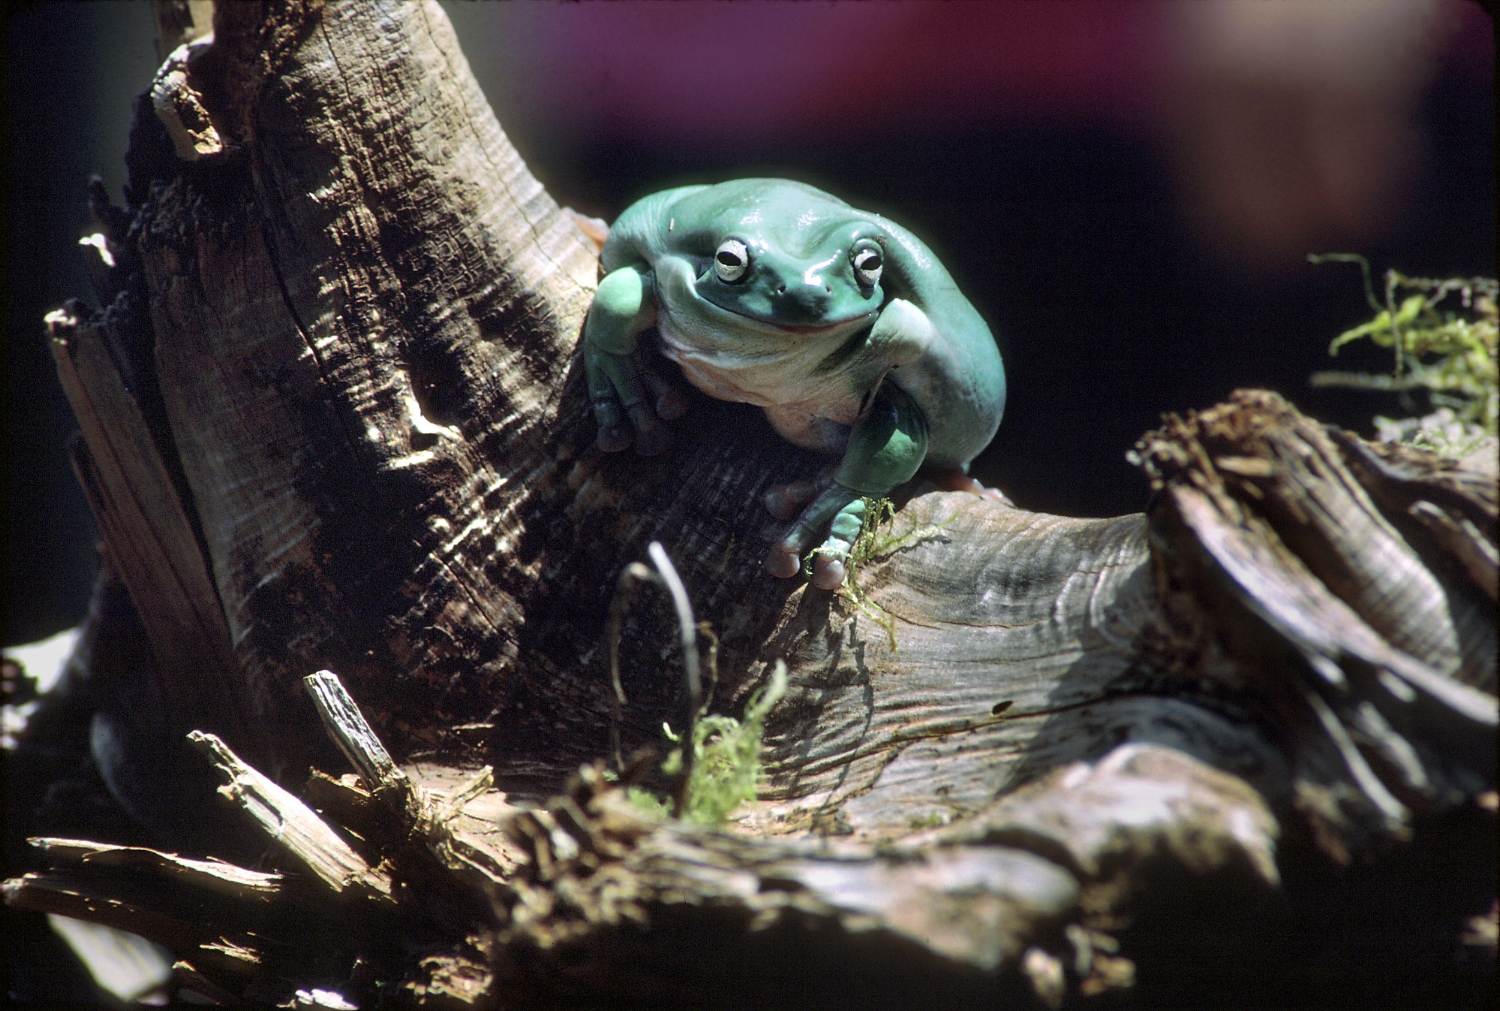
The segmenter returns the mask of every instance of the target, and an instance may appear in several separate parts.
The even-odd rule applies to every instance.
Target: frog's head
[[[779,180],[744,180],[703,190],[677,209],[695,226],[682,237],[696,269],[693,286],[700,298],[753,324],[801,335],[849,333],[874,323],[884,300],[881,282],[885,254],[881,227],[839,200],[810,187]]]

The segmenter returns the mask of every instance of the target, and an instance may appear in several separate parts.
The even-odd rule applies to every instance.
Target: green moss
[[[858,574],[861,567],[867,562],[888,556],[898,550],[940,535],[946,524],[914,526],[911,530],[899,535],[894,533],[895,509],[890,500],[865,498],[865,521],[845,560],[846,578],[837,591],[840,596],[854,605],[887,633],[889,648],[894,654],[898,649],[893,618],[873,601],[859,585]]]
[[[1495,433],[1500,415],[1500,384],[1497,380],[1497,281],[1489,278],[1428,279],[1405,276],[1393,270],[1385,274],[1384,303],[1375,296],[1367,260],[1352,253],[1309,257],[1312,262],[1351,262],[1360,265],[1374,318],[1337,336],[1330,345],[1330,356],[1352,341],[1367,339],[1394,350],[1395,363],[1391,374],[1320,372],[1311,377],[1314,386],[1341,386],[1401,393],[1414,416],[1396,419],[1375,417],[1379,438],[1426,447],[1447,456],[1461,456]],[[1413,399],[1419,393],[1425,404]]]
[[[642,787],[636,786],[629,786],[626,791],[626,797],[631,805],[664,821],[670,816],[671,810],[670,806],[666,801]]]
[[[785,663],[777,660],[767,684],[749,699],[740,719],[718,715],[704,715],[694,723],[694,758],[683,816],[684,820],[708,826],[721,825],[741,803],[754,799],[761,769],[759,758],[765,721],[771,710],[786,693],[788,682]],[[670,813],[670,804],[640,787],[630,787],[626,797],[637,807],[664,818]],[[682,767],[681,748],[671,752],[661,769],[670,776],[679,776]],[[669,740],[680,744],[681,738],[664,724],[663,729]]]
[[[944,826],[949,823],[949,818],[942,813],[935,811],[927,814],[909,819],[909,828],[915,831]]]

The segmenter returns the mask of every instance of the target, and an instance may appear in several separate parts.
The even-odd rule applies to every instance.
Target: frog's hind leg
[[[821,589],[836,589],[847,575],[846,559],[864,523],[864,497],[884,497],[895,487],[911,479],[925,457],[928,444],[927,422],[913,399],[893,384],[882,384],[869,408],[852,427],[846,450],[830,482],[820,490],[767,557],[766,568],[773,576],[790,577],[800,569],[800,557],[822,539],[814,564],[814,585]],[[798,500],[812,493],[799,483],[773,490],[766,503],[775,513],[779,507],[796,507]]]
[[[863,524],[865,506],[862,494],[833,481],[827,481],[823,489],[801,513],[782,538],[774,545],[765,562],[767,572],[779,578],[788,578],[800,572],[803,554],[817,545],[812,583],[820,589],[836,589],[844,580],[846,572],[845,560]],[[795,482],[797,486],[814,484],[810,482]],[[790,503],[791,510],[796,510],[796,503]]]

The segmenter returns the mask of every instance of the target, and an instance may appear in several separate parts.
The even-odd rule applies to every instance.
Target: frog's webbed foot
[[[633,445],[641,456],[655,455],[665,450],[670,442],[667,430],[660,422],[681,416],[688,406],[685,396],[654,372],[647,363],[655,358],[654,349],[637,337],[655,325],[656,314],[650,291],[651,281],[643,266],[620,267],[601,280],[584,328],[584,366],[591,400],[599,430],[596,443],[604,452],[619,452]]]
[[[810,549],[814,550],[813,584],[820,589],[831,590],[842,584],[847,574],[847,557],[863,525],[865,503],[861,494],[830,479],[819,481],[801,481],[769,488],[764,497],[766,507],[779,519],[789,519],[803,503],[808,503],[795,522],[772,548],[765,562],[768,573],[781,578],[790,578],[802,569],[802,556]],[[815,547],[820,537],[823,543]]]
[[[592,403],[598,427],[597,444],[603,452],[619,452],[634,446],[638,454],[645,456],[658,455],[670,446],[670,431],[662,423],[683,416],[689,404],[686,396],[643,363],[654,352],[643,347],[629,355],[613,355],[586,346],[586,359]]]

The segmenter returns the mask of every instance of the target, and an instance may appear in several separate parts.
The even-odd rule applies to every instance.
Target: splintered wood
[[[1414,808],[1429,813],[1469,802],[1493,784],[1497,719],[1495,603],[1486,569],[1471,560],[1495,555],[1496,485],[1417,450],[1389,450],[1319,426],[1272,393],[1241,391],[1227,405],[1168,421],[1136,448],[1158,494],[1150,517],[1162,547],[1152,556],[1170,652],[1223,657],[1217,669],[1201,664],[1186,671],[1201,680],[1249,687],[1276,707],[1291,733],[1292,784],[1324,847],[1341,860],[1381,836],[1406,836]],[[1437,537],[1423,515],[1442,515],[1447,521]],[[1388,455],[1406,461],[1402,467],[1385,462]]]

